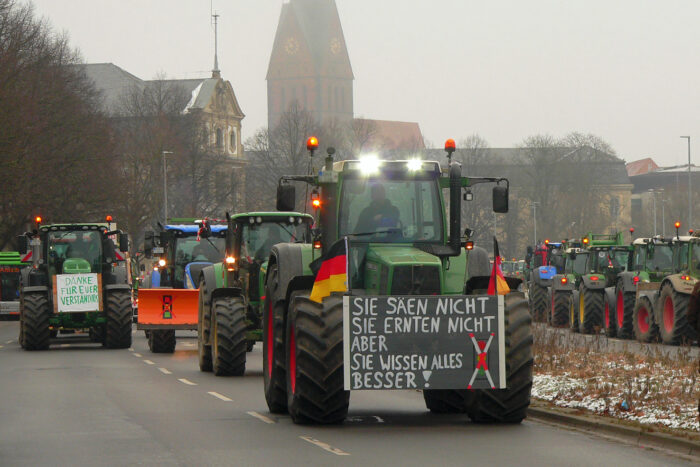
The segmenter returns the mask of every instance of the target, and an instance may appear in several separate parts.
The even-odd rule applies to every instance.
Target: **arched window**
[[[233,154],[237,154],[237,129],[238,128],[234,127],[230,129],[230,139],[229,152]]]
[[[223,133],[221,129],[222,128],[217,128],[216,131],[216,137],[215,141],[216,147],[220,149],[223,148],[223,144],[224,142],[223,137]]]

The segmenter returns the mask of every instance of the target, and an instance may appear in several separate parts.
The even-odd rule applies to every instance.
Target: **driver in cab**
[[[379,229],[386,228],[394,228],[398,226],[399,220],[399,210],[386,197],[386,193],[384,187],[378,183],[371,186],[371,201],[369,205],[364,208],[359,217],[354,233],[358,234],[375,232]]]

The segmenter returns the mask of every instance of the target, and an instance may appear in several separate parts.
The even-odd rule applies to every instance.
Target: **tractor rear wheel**
[[[694,287],[690,297],[688,309],[688,321],[692,329],[695,329],[696,333],[696,338],[698,339],[698,343],[700,346],[700,281]]]
[[[176,337],[174,329],[163,329],[159,330],[150,330],[148,341],[149,349],[154,353],[174,353],[176,345]]]
[[[547,288],[540,285],[533,281],[531,283],[529,294],[529,303],[533,321],[538,322],[542,322],[546,320],[547,306]]]
[[[266,282],[262,321],[263,339],[263,377],[265,398],[269,409],[271,413],[287,413],[286,374],[286,348],[285,344],[286,330],[285,317],[287,313],[287,303],[283,301],[274,302],[274,295],[279,287],[278,278],[278,266],[274,263],[269,269]],[[291,302],[295,301],[292,296]]]
[[[570,292],[562,291],[553,292],[553,305],[551,321],[551,326],[561,328],[566,327],[569,321],[569,302],[571,294]]]
[[[633,327],[636,340],[645,343],[656,341],[658,337],[658,327],[654,319],[653,307],[651,301],[648,297],[640,297],[636,302],[633,314]]]
[[[624,292],[623,281],[619,281],[615,290],[616,295],[615,316],[616,317],[617,337],[625,339],[630,339],[634,337],[633,322],[633,317],[636,295],[634,292]]]
[[[208,372],[212,371],[212,354],[210,342],[211,318],[211,304],[207,303],[208,293],[208,289],[203,275],[200,280],[199,300],[198,309],[198,358],[200,371],[204,372]]]
[[[508,385],[507,389],[500,389],[467,391],[466,409],[469,416],[474,422],[481,423],[497,422],[502,423],[519,423],[526,417],[531,397],[531,389],[533,382],[533,355],[532,351],[533,339],[531,324],[532,320],[528,312],[527,303],[523,296],[518,293],[512,293],[505,296],[505,320],[506,380]]]
[[[580,332],[586,334],[593,334],[600,328],[602,324],[604,301],[604,290],[592,290],[582,285],[579,294],[579,306],[578,310],[579,328]]]
[[[121,349],[130,347],[132,343],[132,312],[131,297],[129,291],[117,291],[106,293],[106,304],[105,308],[106,322],[105,328],[106,328],[104,344],[107,348]]]
[[[437,414],[458,414],[467,412],[467,403],[471,397],[468,390],[429,390],[425,389],[423,394],[427,409],[431,412]]]
[[[605,331],[607,337],[616,337],[617,333],[616,308],[616,302],[614,292],[610,293],[606,291],[604,293],[604,304],[603,323]]]
[[[569,301],[569,327],[571,331],[575,332],[579,332],[579,322],[578,318],[579,312],[579,290],[574,290],[570,296]]]
[[[220,297],[212,300],[212,326],[211,330],[212,346],[212,368],[215,376],[243,376],[245,372],[246,360],[246,336],[247,332],[246,315],[246,306],[244,300],[240,297]]]
[[[22,312],[22,320],[21,322],[24,346],[25,350],[45,350],[49,348],[50,337],[49,322],[50,313],[48,300],[45,294],[41,293],[29,293],[24,295],[24,308]]]
[[[287,404],[289,413],[294,423],[319,423],[323,424],[340,423],[347,417],[350,391],[344,391],[343,340],[343,306],[341,294],[331,294],[319,304],[306,297],[299,297],[291,305],[291,311],[287,319],[286,339],[287,345]]]
[[[695,340],[695,331],[690,325],[688,321],[688,308],[690,295],[681,293],[675,290],[670,282],[665,284],[661,290],[655,317],[658,324],[660,336],[663,343],[669,345],[677,345],[685,343],[690,343]]]

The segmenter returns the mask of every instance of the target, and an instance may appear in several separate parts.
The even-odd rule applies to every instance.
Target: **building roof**
[[[379,120],[365,119],[355,119],[356,121],[369,124],[372,128],[373,133],[366,145],[366,149],[371,148],[377,150],[405,150],[412,151],[426,149],[421,131],[418,122],[410,122]]]
[[[645,158],[640,160],[630,162],[626,164],[626,169],[629,177],[640,175],[654,171],[658,169],[659,167],[652,158]]]

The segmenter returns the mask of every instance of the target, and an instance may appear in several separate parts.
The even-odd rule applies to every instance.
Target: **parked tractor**
[[[261,305],[264,298],[264,284],[268,258],[273,245],[279,243],[310,244],[313,219],[311,215],[292,212],[287,213],[273,212],[253,212],[227,216],[228,224],[225,260],[204,268],[199,275],[198,342],[199,366],[201,371],[213,371],[216,376],[243,376],[246,363],[246,351],[251,351],[256,341],[262,341],[262,314]],[[302,251],[308,256],[305,260],[310,261],[311,249],[307,248]]]
[[[494,212],[507,212],[508,182],[502,178],[462,178],[460,164],[451,161],[445,171],[434,161],[383,161],[372,157],[334,163],[330,147],[324,166],[316,175],[282,177],[278,186],[277,209],[285,212],[295,209],[295,182],[307,183],[317,218],[313,244],[278,244],[273,247],[268,263],[263,321],[263,368],[265,397],[271,413],[289,412],[294,423],[338,423],[346,419],[351,389],[422,389],[426,405],[433,413],[467,413],[473,420],[518,423],[526,416],[532,380],[532,331],[524,294],[485,295],[491,281],[489,275],[469,277],[467,245],[460,232],[462,191],[477,183],[497,183],[493,190]],[[491,284],[498,294],[517,287],[519,281],[500,278]],[[449,220],[442,189],[449,190]],[[455,147],[451,139],[445,146],[450,159]],[[497,367],[497,353],[505,364]],[[474,255],[484,261],[487,255]]]
[[[128,251],[128,236],[119,230],[109,230],[109,224],[95,223],[84,223],[41,225],[41,218],[36,218],[36,229],[19,237],[19,252],[31,261],[31,267],[22,268],[20,284],[20,323],[19,344],[26,350],[43,350],[49,347],[51,337],[59,330],[89,330],[92,338],[109,348],[126,348],[131,345],[132,327],[131,291],[123,252]],[[119,251],[115,246],[114,239],[119,243]]]
[[[20,270],[29,264],[23,261],[23,257],[17,252],[8,252],[0,252],[0,319],[19,319],[20,297],[19,289],[20,281]]]
[[[581,248],[567,248],[564,253],[564,270],[562,274],[558,274],[553,277],[550,292],[550,312],[548,322],[555,327],[566,327],[572,323],[577,323],[571,311],[575,291],[577,292],[581,281],[581,277],[585,274],[588,255],[588,251]]]
[[[694,311],[689,308],[689,301],[694,289],[700,278],[700,235],[694,234],[690,236],[677,236],[673,238],[674,256],[674,273],[664,277],[660,284],[658,299],[655,304],[654,315],[655,321],[658,325],[660,339],[664,344],[677,345],[684,343],[691,343],[699,337],[692,323],[698,318],[690,316]],[[681,223],[676,223],[678,229]]]
[[[549,298],[550,294],[549,289],[552,285],[552,280],[555,275],[564,273],[564,261],[563,254],[562,243],[553,243],[546,239],[543,244],[538,245],[531,256],[529,286],[528,291],[530,311],[534,321],[541,322],[547,321],[549,306]]]
[[[196,330],[198,325],[198,288],[202,270],[214,263],[223,261],[225,254],[225,237],[227,228],[227,224],[216,224],[207,219],[171,219],[173,224],[161,226],[159,231],[155,233],[151,231],[145,233],[144,247],[146,258],[157,257],[157,262],[155,268],[138,289],[138,307],[137,328],[146,331],[149,348],[154,353],[173,353],[176,345],[176,330]]]

